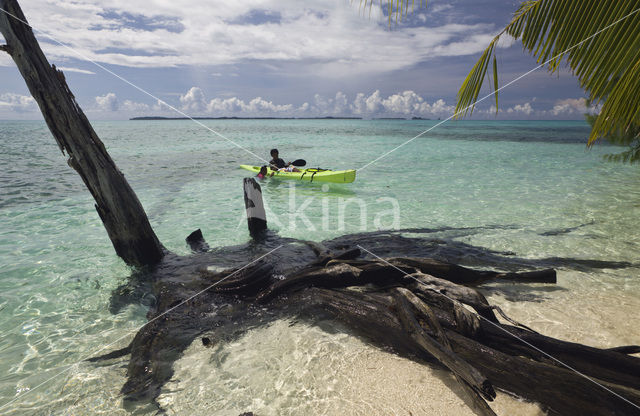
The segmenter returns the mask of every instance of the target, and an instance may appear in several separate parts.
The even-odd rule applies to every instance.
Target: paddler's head
[[[265,165],[263,166],[262,166],[259,173],[263,175],[267,175],[268,171],[267,170],[267,166]]]
[[[274,149],[276,148],[272,149],[271,149],[270,153],[271,157],[274,157],[272,158],[277,159],[279,155],[278,149]]]

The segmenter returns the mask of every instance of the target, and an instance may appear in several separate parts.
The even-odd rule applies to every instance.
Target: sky
[[[401,21],[389,23],[387,12],[377,2],[365,8],[359,0],[241,0],[237,1],[201,0],[22,0],[21,7],[49,61],[64,72],[70,88],[90,120],[122,120],[137,116],[284,117],[311,117],[340,116],[369,118],[388,117],[446,118],[452,116],[459,87],[492,38],[506,25],[520,2],[492,0],[430,0],[427,7],[418,7]],[[552,74],[541,68],[500,91],[497,112],[493,96],[478,105],[472,118],[491,119],[584,119],[585,95],[568,69]],[[42,119],[38,109],[10,56],[0,52],[0,119]],[[500,86],[535,68],[538,64],[514,39],[504,39],[497,50]],[[480,96],[490,93],[488,81]]]

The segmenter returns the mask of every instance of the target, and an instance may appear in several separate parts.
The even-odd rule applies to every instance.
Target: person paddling
[[[272,167],[272,169],[280,171],[293,172],[300,172],[300,170],[293,166],[289,163],[285,163],[284,159],[279,158],[279,153],[278,149],[273,148],[275,149],[271,149],[270,154],[273,159],[269,162]]]

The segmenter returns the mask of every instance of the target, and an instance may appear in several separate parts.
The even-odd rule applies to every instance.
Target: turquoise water
[[[270,227],[284,236],[320,240],[348,233],[388,228],[426,227],[436,230],[434,237],[493,250],[514,252],[518,257],[532,259],[563,258],[556,289],[496,284],[487,289],[488,296],[516,318],[550,335],[600,346],[640,343],[640,331],[632,322],[640,307],[640,279],[637,254],[640,250],[640,168],[604,162],[601,155],[617,150],[607,145],[584,149],[589,127],[583,122],[466,122],[446,123],[358,172],[357,182],[346,186],[265,181],[263,189]],[[133,305],[114,316],[107,310],[112,289],[125,282],[130,271],[116,256],[81,179],[68,166],[43,121],[1,121],[0,126],[0,402],[0,413],[75,414],[124,412],[118,392],[124,381],[126,361],[102,367],[78,362],[116,339],[113,348],[125,346],[145,319],[145,307]],[[187,376],[204,353],[189,350],[176,366],[176,379],[161,399],[171,413],[235,414],[251,409],[262,414],[328,413],[333,414],[390,414],[389,397],[380,392],[368,401],[366,412],[356,400],[377,381],[354,370],[365,364],[359,359],[391,360],[390,368],[408,366],[349,338],[306,327],[273,326],[225,349],[246,359],[258,379],[278,379],[272,390],[237,385],[242,375],[228,369],[203,383],[201,378]],[[94,122],[94,127],[139,197],[161,242],[172,251],[187,255],[184,237],[199,227],[212,247],[248,241],[243,201],[241,163],[260,164],[251,154],[190,121]],[[436,121],[346,120],[208,120],[203,123],[249,151],[267,158],[270,147],[278,147],[284,159],[305,158],[310,165],[338,169],[359,168],[434,125]],[[249,340],[258,337],[283,337],[291,355],[271,347],[273,360],[320,357],[349,348],[351,358],[332,363],[333,373],[320,365],[300,374],[258,365],[268,359]],[[586,267],[573,260],[598,260],[632,263],[624,267]],[[323,377],[345,385],[363,385],[348,397]],[[303,388],[308,394],[292,394]]]

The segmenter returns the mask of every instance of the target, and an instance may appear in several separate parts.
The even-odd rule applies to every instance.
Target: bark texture
[[[478,415],[495,415],[489,404],[498,389],[540,404],[549,414],[640,415],[640,359],[629,354],[640,350],[637,346],[601,349],[544,336],[510,319],[498,308],[490,304],[477,286],[494,278],[506,285],[512,282],[549,285],[555,278],[555,270],[497,272],[464,267],[444,261],[414,256],[416,247],[425,247],[425,240],[406,240],[404,249],[395,241],[395,256],[382,259],[367,257],[355,246],[367,236],[343,236],[333,241],[314,243],[281,238],[268,234],[262,243],[250,242],[246,246],[220,248],[213,253],[195,253],[192,258],[167,259],[150,279],[155,303],[148,312],[149,324],[139,331],[128,348],[104,357],[108,359],[131,353],[123,393],[129,401],[154,401],[173,374],[173,362],[200,336],[203,348],[231,341],[249,329],[280,319],[306,320],[311,323],[338,322],[350,333],[378,346],[415,360],[444,366],[452,372],[460,387],[459,393]],[[246,266],[247,254],[254,259],[278,246],[283,247],[261,261]],[[222,270],[218,265],[229,264],[236,258],[239,266]],[[385,237],[372,233],[380,244],[385,244]],[[353,246],[345,244],[351,237]]]
[[[43,53],[16,0],[0,0],[0,6],[5,12],[0,11],[0,30],[7,43],[3,49],[12,57],[24,79],[31,94],[38,104],[48,126],[63,153],[67,155],[69,166],[76,170],[95,200],[95,207],[105,227],[117,254],[129,265],[140,266],[157,263],[164,256],[164,250],[153,230],[142,206],[132,189],[107,152],[104,146],[76,101],[67,84],[63,73],[49,63]]]

